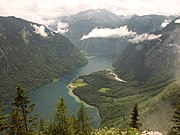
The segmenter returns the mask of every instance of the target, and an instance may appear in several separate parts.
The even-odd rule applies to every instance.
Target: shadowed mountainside
[[[15,88],[18,83],[20,83],[29,91],[34,89],[50,81],[54,78],[66,73],[79,66],[84,65],[87,61],[77,48],[66,38],[60,34],[57,34],[51,31],[44,26],[17,18],[13,17],[0,17],[0,69],[1,67],[0,74],[0,86],[1,98],[8,98],[15,94]]]

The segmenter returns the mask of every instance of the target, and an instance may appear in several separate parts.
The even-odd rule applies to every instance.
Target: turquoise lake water
[[[57,101],[61,98],[64,98],[66,104],[68,108],[69,115],[76,114],[79,107],[80,107],[80,103],[76,101],[74,97],[70,96],[68,93],[69,89],[67,87],[70,82],[75,78],[82,75],[86,75],[90,73],[109,68],[112,68],[113,59],[109,57],[98,56],[96,57],[88,57],[89,63],[86,65],[77,69],[72,72],[60,77],[60,79],[58,81],[49,83],[31,92],[30,93],[30,98],[36,105],[33,112],[41,114],[44,118],[51,118],[52,114],[55,110]],[[100,119],[95,108],[90,107],[86,107],[90,114],[95,128],[97,128],[100,122]]]

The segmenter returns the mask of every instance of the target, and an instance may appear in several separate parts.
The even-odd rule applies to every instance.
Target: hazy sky
[[[173,14],[180,15],[180,0],[0,0],[0,15],[3,16],[15,16],[37,22],[40,22],[41,18],[50,18],[64,15],[68,15],[76,13],[82,10],[103,8],[111,11],[119,15],[129,15],[136,14],[140,15],[149,14],[162,14],[169,15]]]

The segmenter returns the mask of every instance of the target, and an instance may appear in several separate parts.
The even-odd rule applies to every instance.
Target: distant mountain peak
[[[104,9],[87,9],[89,10],[82,11],[77,14],[81,14],[84,13],[85,14],[90,13],[94,14],[101,13],[107,13],[114,14],[115,16],[115,14],[108,10]]]
[[[180,17],[177,18],[169,23],[162,31],[163,32],[167,31],[165,32],[169,31],[172,31],[176,29],[178,28],[176,27],[180,27]]]

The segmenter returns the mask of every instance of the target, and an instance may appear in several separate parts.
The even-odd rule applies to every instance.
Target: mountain
[[[96,107],[99,111],[101,118],[101,127],[107,126],[108,127],[115,127],[126,128],[130,122],[131,110],[134,104],[137,103],[138,107],[140,123],[143,125],[142,128],[147,128],[156,131],[160,131],[166,134],[171,126],[172,122],[172,116],[174,109],[180,102],[179,98],[180,94],[180,71],[179,73],[180,65],[180,18],[177,18],[168,25],[163,29],[159,31],[154,32],[154,34],[159,34],[162,36],[157,39],[148,40],[137,43],[131,43],[126,47],[117,60],[114,64],[115,73],[110,70],[105,70],[97,72],[87,75],[79,77],[71,83],[70,87],[75,95],[76,95],[82,100],[91,105]],[[81,85],[77,84],[81,82]]]
[[[132,31],[136,32],[138,34],[147,33],[162,29],[161,24],[162,24],[164,20],[172,20],[173,16],[152,15],[148,15],[140,16],[135,15],[131,17],[121,16],[119,16],[111,12],[104,9],[99,9],[95,10],[89,10],[83,11],[73,15],[62,17],[60,18],[61,22],[65,23],[69,25],[68,29],[69,31],[65,33],[65,36],[69,39],[81,50],[87,54],[100,55],[118,55],[124,48],[128,43],[127,42],[128,39],[124,41],[124,38],[105,38],[91,38],[83,40],[81,40],[81,38],[89,33],[94,29],[96,28],[100,29],[101,28],[110,28],[112,29],[121,27],[127,25],[127,28]],[[56,25],[56,29],[57,31],[57,27]]]
[[[14,17],[0,17],[0,69],[1,67],[0,74],[0,86],[1,98],[8,98],[14,95],[16,87],[18,83],[22,84],[26,89],[28,91],[35,89],[40,86],[46,83],[51,81],[55,78],[68,72],[79,66],[86,64],[87,61],[77,48],[66,38],[60,34],[55,33],[46,28],[45,26]]]
[[[180,66],[180,50],[179,52],[180,44],[179,46],[180,40],[179,41],[180,35],[180,25],[179,23],[175,23],[176,20],[172,21],[169,25],[160,31],[154,32],[155,35],[159,34],[162,36],[158,39],[148,41],[144,41],[139,43],[132,43],[128,45],[115,63],[114,66],[116,70],[116,73],[123,78],[127,79],[143,81],[146,81],[153,78],[154,76],[156,77],[160,77],[165,79],[172,78],[176,75],[180,76],[179,72],[177,72]]]
[[[99,9],[95,10],[89,10],[81,12],[77,14],[62,18],[61,21],[69,24],[69,31],[64,35],[68,38],[80,49],[84,51],[84,52],[88,54],[103,55],[112,55],[117,48],[119,48],[120,44],[121,41],[117,39],[115,40],[110,40],[111,44],[108,43],[110,42],[106,42],[110,39],[99,38],[89,39],[85,40],[81,40],[82,37],[90,32],[95,28],[107,28],[111,27],[114,28],[118,26],[123,25],[126,19],[124,17],[120,16],[120,17],[111,12],[104,9]]]
[[[133,16],[128,20],[127,25],[129,29],[134,31],[139,34],[152,32],[155,31],[156,31],[162,28],[161,25],[165,19],[170,20],[176,19],[172,16],[168,16],[158,15],[145,15],[141,16],[135,15]]]
[[[111,26],[115,26],[120,23],[119,20],[119,18],[123,18],[123,16],[118,16],[113,13],[109,11],[104,9],[100,9],[94,10],[95,9],[91,9],[89,10],[83,11],[73,15],[63,17],[62,20],[64,22],[70,22],[68,23],[72,24],[70,23],[75,24],[80,21],[85,24],[88,22],[89,24],[93,24],[93,23],[97,25],[100,24],[98,25],[108,26],[106,27]],[[86,29],[89,27],[84,28]]]

